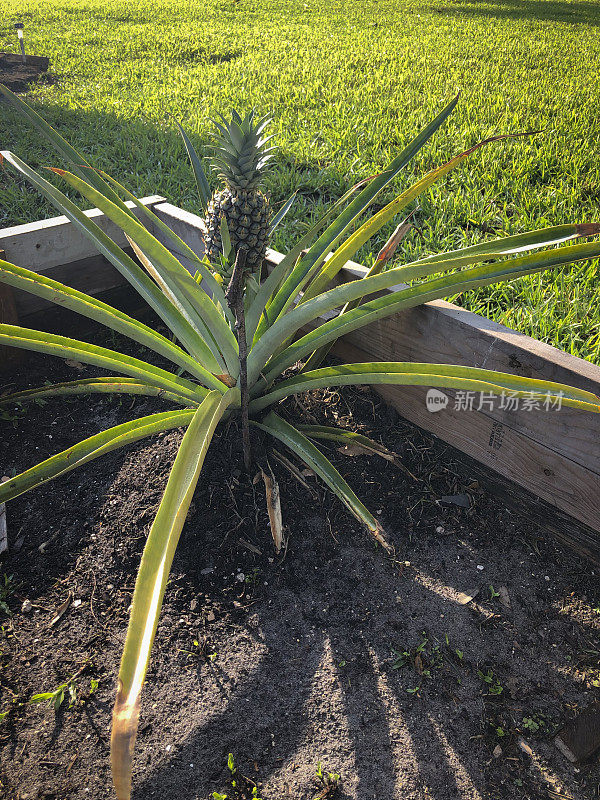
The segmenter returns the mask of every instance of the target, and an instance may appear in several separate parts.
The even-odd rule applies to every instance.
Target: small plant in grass
[[[4,406],[41,398],[107,393],[153,396],[169,407],[89,437],[0,485],[1,503],[117,448],[169,429],[186,427],[161,503],[147,539],[137,580],[118,682],[111,737],[111,762],[117,798],[127,800],[131,792],[131,760],[140,711],[141,695],[171,564],[209,445],[219,422],[238,418],[245,470],[255,472],[249,429],[286,447],[330,488],[388,554],[393,552],[383,529],[317,445],[318,440],[353,443],[357,434],[337,428],[293,424],[278,413],[278,403],[288,396],[326,387],[363,384],[415,385],[475,391],[558,403],[583,411],[600,412],[600,398],[575,387],[466,366],[404,362],[376,362],[323,366],[326,355],[339,337],[418,304],[600,255],[600,242],[571,243],[600,232],[599,224],[572,224],[540,229],[388,267],[410,224],[402,221],[363,278],[332,287],[341,269],[377,232],[485,143],[510,137],[492,137],[437,167],[370,216],[364,214],[445,121],[459,101],[456,97],[396,156],[385,171],[354,186],[299,238],[269,274],[260,262],[268,208],[259,195],[260,171],[268,164],[264,122],[237,115],[220,127],[212,156],[226,188],[211,199],[201,160],[184,134],[196,178],[201,206],[209,221],[206,243],[210,259],[196,254],[171,229],[114,179],[96,170],[23,101],[1,86],[0,93],[49,140],[69,166],[52,170],[122,229],[137,257],[135,261],[65,195],[12,152],[2,151],[2,161],[35,186],[86,236],[143,297],[172,333],[166,337],[114,307],[32,271],[0,260],[0,280],[90,318],[150,349],[173,365],[170,370],[108,348],[13,325],[0,324],[0,343],[91,364],[112,374],[42,387],[3,398]],[[283,547],[282,516],[278,487],[267,462],[258,465],[265,484],[272,533],[277,551]],[[194,274],[150,231],[151,227],[193,266]],[[291,204],[291,199],[267,225],[271,233]]]

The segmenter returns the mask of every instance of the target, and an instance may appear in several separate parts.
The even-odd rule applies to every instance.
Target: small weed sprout
[[[330,771],[324,772],[322,766],[321,762],[318,762],[315,772],[315,776],[317,780],[321,785],[323,789],[313,800],[322,800],[327,797],[332,797],[337,791],[341,781],[341,777],[339,773]]]
[[[53,705],[55,712],[58,712],[67,695],[69,699],[69,709],[73,706],[77,699],[76,680],[72,678],[69,681],[58,686],[55,690],[48,692],[44,692],[35,694],[29,699],[28,704],[35,704],[50,701]]]
[[[488,669],[485,673],[482,670],[478,669],[477,673],[479,678],[486,684],[489,695],[499,696],[503,692],[503,688],[498,679],[494,674],[492,669]]]
[[[231,795],[214,791],[212,794],[212,800],[262,800],[258,794],[258,787],[253,781],[245,776],[240,774],[236,768],[233,753],[228,753],[227,767],[229,771],[232,793]]]

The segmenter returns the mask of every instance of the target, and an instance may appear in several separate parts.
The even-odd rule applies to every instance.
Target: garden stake
[[[23,63],[26,63],[26,56],[24,44],[23,32],[24,24],[20,22],[15,24],[15,29],[17,30],[17,34],[20,46],[22,58]]]

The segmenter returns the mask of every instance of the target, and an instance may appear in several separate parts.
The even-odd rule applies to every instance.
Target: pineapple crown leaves
[[[266,146],[272,137],[262,134],[273,119],[267,115],[257,118],[253,109],[243,118],[234,110],[230,121],[219,114],[220,121],[212,120],[216,130],[211,150],[210,164],[222,180],[232,189],[250,190],[257,189],[274,155],[276,148]]]

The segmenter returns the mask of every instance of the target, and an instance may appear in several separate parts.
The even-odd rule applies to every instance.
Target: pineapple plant
[[[272,136],[265,136],[264,132],[271,120],[266,116],[256,119],[253,110],[243,118],[234,109],[230,123],[221,116],[222,124],[214,121],[216,131],[210,159],[211,165],[225,186],[212,194],[206,210],[205,253],[211,263],[224,279],[229,279],[231,267],[238,249],[246,249],[246,266],[252,273],[259,270],[265,257],[269,228],[269,201],[261,189],[262,181],[274,153],[274,147],[266,147]]]
[[[484,144],[525,134],[487,138],[433,169],[371,215],[362,216],[444,123],[459,101],[456,97],[394,157],[386,170],[353,186],[291,246],[262,282],[245,270],[246,264],[261,264],[266,236],[266,201],[257,187],[270,155],[262,134],[268,121],[234,116],[229,130],[220,127],[221,145],[217,152],[227,184],[208,216],[221,209],[222,219],[213,221],[212,231],[224,233],[227,226],[236,245],[232,277],[226,292],[205,261],[134,195],[107,174],[94,168],[27,104],[0,83],[0,92],[24,118],[42,133],[74,172],[59,167],[52,170],[123,231],[138,257],[137,263],[65,194],[10,151],[0,151],[0,162],[28,180],[98,248],[164,322],[168,336],[98,299],[41,274],[0,259],[0,282],[43,298],[97,322],[143,346],[142,358],[56,334],[0,323],[0,344],[91,364],[111,373],[0,396],[0,407],[43,398],[110,393],[156,397],[156,411],[92,435],[0,484],[0,503],[7,502],[106,453],[160,432],[185,427],[185,432],[144,547],[118,679],[111,735],[111,764],[117,800],[131,800],[133,751],[139,721],[141,697],[172,561],[199,480],[206,452],[221,421],[239,420],[245,466],[253,466],[250,430],[263,442],[284,446],[334,493],[386,553],[394,554],[383,528],[318,446],[319,441],[356,442],[356,433],[342,428],[294,424],[281,416],[279,402],[286,397],[326,387],[356,385],[428,386],[527,398],[600,414],[600,397],[578,387],[471,366],[406,362],[367,362],[322,366],[328,350],[339,337],[422,303],[600,256],[600,241],[574,242],[600,234],[600,223],[571,223],[518,233],[410,261],[401,258],[390,262],[407,226],[403,222],[389,238],[370,269],[361,278],[336,285],[337,274],[376,233]],[[277,483],[263,477],[271,530],[277,553],[284,545]],[[232,200],[237,191],[254,210],[260,221],[243,224],[248,234],[234,240],[239,220],[225,217],[225,198]],[[180,126],[195,176],[202,208],[210,205],[210,190],[197,152]],[[293,202],[293,195],[274,216],[271,230],[279,223]],[[182,253],[197,271],[194,277],[175,253]],[[173,249],[165,246],[150,230],[158,230]],[[381,446],[361,435],[372,451]],[[152,352],[169,364],[159,368]],[[263,241],[257,255],[251,241]]]

